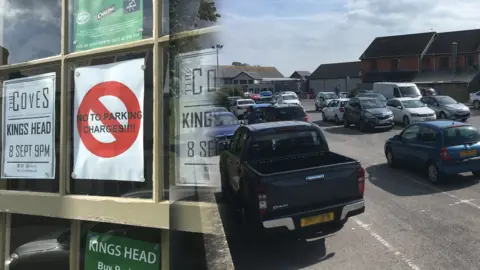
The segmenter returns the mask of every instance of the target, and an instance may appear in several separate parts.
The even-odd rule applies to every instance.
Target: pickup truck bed
[[[303,155],[284,158],[263,160],[257,161],[251,161],[247,162],[250,167],[260,175],[278,174],[283,172],[301,170],[305,169],[309,169],[320,166],[325,166],[337,164],[342,163],[352,162],[356,163],[356,161],[350,158],[331,152],[318,152],[320,153],[307,154]]]

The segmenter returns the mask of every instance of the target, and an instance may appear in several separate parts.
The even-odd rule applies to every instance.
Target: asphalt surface
[[[432,269],[480,269],[480,184],[471,174],[461,175],[440,186],[432,186],[421,173],[401,169],[391,169],[387,167],[383,151],[384,141],[403,130],[399,125],[392,130],[362,134],[354,127],[346,128],[322,121],[320,112],[309,111],[312,121],[320,125],[329,143],[331,150],[359,160],[367,171],[367,179],[365,195],[366,205],[366,213],[350,219],[342,230],[330,237],[308,242],[306,238],[293,235],[271,235],[265,240],[253,239],[231,213],[218,195],[219,208],[223,221],[231,253],[236,269],[405,269],[409,270]],[[476,112],[468,122],[480,129],[480,113]],[[313,104],[302,102],[307,111],[313,109]]]

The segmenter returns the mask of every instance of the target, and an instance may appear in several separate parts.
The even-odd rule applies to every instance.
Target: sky
[[[223,50],[220,55],[220,64],[228,65],[235,61],[247,63],[251,65],[274,66],[287,78],[296,70],[304,70],[312,72],[321,64],[351,61],[358,61],[359,57],[376,37],[433,31],[442,32],[480,28],[480,22],[478,15],[480,11],[480,1],[475,0],[308,0],[221,0],[218,5],[221,18]]]

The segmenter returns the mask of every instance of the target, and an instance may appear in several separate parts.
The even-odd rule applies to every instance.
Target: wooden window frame
[[[194,202],[171,202],[164,199],[163,195],[166,188],[164,184],[163,126],[164,122],[163,73],[163,49],[168,46],[168,41],[219,32],[219,27],[215,26],[187,31],[172,35],[162,35],[163,9],[163,0],[151,0],[153,4],[153,37],[127,43],[78,52],[68,52],[69,34],[69,0],[61,0],[61,50],[60,55],[19,63],[0,66],[0,72],[11,72],[61,64],[60,82],[61,87],[60,106],[60,136],[59,193],[51,193],[7,190],[6,181],[0,181],[0,270],[9,270],[3,262],[10,256],[10,221],[13,213],[67,219],[71,220],[70,265],[70,269],[75,270],[79,269],[80,255],[80,229],[82,221],[106,222],[161,229],[162,238],[161,247],[162,269],[170,269],[170,241],[168,230],[172,229],[193,232],[220,234],[216,225],[210,220],[200,220],[200,215],[208,215],[218,208],[214,203]],[[143,49],[153,50],[153,142],[153,171],[152,175],[153,193],[152,199],[144,199],[75,195],[69,194],[71,177],[68,139],[70,118],[68,96],[71,83],[69,64],[86,59],[123,53]],[[170,219],[171,210],[175,215],[175,219]]]

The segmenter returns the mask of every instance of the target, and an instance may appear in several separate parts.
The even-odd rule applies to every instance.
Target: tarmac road
[[[477,180],[470,174],[456,177],[447,183],[437,187],[430,184],[421,173],[408,171],[404,169],[391,169],[387,167],[383,151],[383,146],[386,139],[400,132],[402,128],[398,127],[390,131],[362,134],[355,127],[347,128],[329,123],[321,122],[321,112],[308,111],[312,120],[321,126],[332,150],[361,161],[368,174],[365,197],[366,201],[366,213],[350,219],[341,231],[330,237],[309,242],[305,238],[281,235],[271,235],[265,240],[253,239],[233,217],[224,204],[219,205],[232,256],[236,269],[391,269],[417,270],[422,269],[480,269],[480,188]],[[480,129],[480,116],[474,116],[468,121]],[[308,103],[301,102],[307,110],[311,110]],[[217,195],[217,201],[221,203],[221,196]]]

